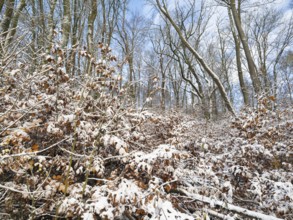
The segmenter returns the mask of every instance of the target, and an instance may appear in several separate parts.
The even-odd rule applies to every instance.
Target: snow
[[[152,220],[166,220],[164,219],[173,220],[188,220],[188,219],[192,220],[194,219],[193,217],[186,214],[180,213],[179,214],[177,210],[175,210],[171,202],[162,200],[163,199],[160,198],[153,200],[153,202],[148,204],[146,207],[146,208],[151,215],[151,217],[150,218],[146,217],[145,219]]]
[[[54,93],[56,89],[56,74],[51,71],[42,75],[34,74],[33,91],[30,85],[25,89],[31,97],[17,102],[15,98],[24,97],[15,90],[17,95],[10,94],[3,97],[1,105],[7,109],[16,108],[2,120],[3,128],[10,126],[1,135],[0,173],[1,181],[0,188],[1,198],[22,203],[33,200],[41,205],[37,212],[42,214],[55,212],[64,218],[102,219],[127,218],[127,214],[135,219],[211,219],[215,217],[226,219],[241,218],[248,215],[252,218],[270,219],[285,218],[293,213],[292,158],[292,119],[286,120],[287,113],[283,114],[281,122],[272,111],[266,110],[266,115],[257,109],[241,113],[238,119],[218,121],[214,123],[201,120],[176,112],[157,114],[146,110],[141,112],[128,108],[122,110],[119,98],[111,95],[104,81],[105,91],[101,86],[98,97],[92,95],[93,85],[101,84],[100,79],[93,78],[64,80],[58,83],[58,97]],[[31,149],[37,145],[39,149],[38,156]],[[20,110],[28,112],[23,119]],[[61,77],[66,78],[64,71],[60,71]],[[23,80],[28,80],[24,74]]]

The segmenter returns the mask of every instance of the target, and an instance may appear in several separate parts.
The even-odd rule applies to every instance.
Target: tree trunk
[[[163,55],[161,52],[160,57],[160,68],[162,77],[161,78],[161,105],[162,110],[165,111],[165,99],[166,101],[165,92],[165,84],[166,78],[165,74],[166,75],[163,65],[164,60],[163,59]]]
[[[217,119],[219,111],[218,113],[217,100],[216,88],[213,88],[213,91],[211,95],[211,99],[212,111],[212,117],[213,119]]]
[[[101,0],[102,10],[102,19],[103,17],[102,26],[102,43],[106,43],[106,38],[105,40],[106,36],[106,28],[107,22],[106,17],[106,13],[105,0]]]
[[[10,30],[7,38],[6,41],[6,46],[12,41],[14,36],[16,32],[17,27],[19,19],[19,17],[22,11],[26,6],[26,2],[25,0],[21,0],[18,5],[15,13],[12,19],[11,20],[11,25],[10,23],[11,28],[10,26],[11,32]]]
[[[74,15],[73,17],[72,34],[72,47],[76,46],[77,47],[79,37],[78,36],[78,29],[81,33],[82,31],[80,28],[80,23],[81,18],[78,16],[81,14],[78,14],[79,4],[79,0],[74,0],[73,7],[73,11]],[[70,57],[69,55],[71,61],[70,64],[72,68],[71,69],[71,74],[73,75],[75,74],[76,66],[76,48],[73,48],[72,49],[70,53]]]
[[[6,37],[8,33],[6,32],[8,31],[10,26],[11,20],[14,10],[14,6],[15,0],[7,0],[5,12],[4,13],[4,17],[1,23],[1,27],[2,37],[4,38]]]
[[[249,71],[254,89],[257,95],[258,94],[261,92],[261,83],[256,70],[254,61],[253,60],[249,47],[248,43],[247,38],[243,29],[242,26],[240,18],[240,8],[238,8],[238,13],[237,11],[235,3],[235,0],[230,0],[230,6],[232,13],[233,19],[235,23],[236,28],[238,32],[243,47],[247,62]]]
[[[249,100],[249,94],[244,78],[242,69],[241,60],[240,43],[238,39],[234,39],[235,43],[236,57],[236,61],[238,73],[239,80],[241,91],[243,96],[244,102],[245,105],[248,106],[250,105]]]
[[[44,7],[43,0],[38,0],[38,3],[40,11],[40,23],[42,36],[41,39],[41,45],[39,46],[46,48],[46,29],[45,16]]]
[[[97,15],[97,1],[95,0],[91,0],[91,11],[88,17],[88,28],[87,39],[88,51],[91,55],[93,58],[94,54],[94,46],[93,48],[94,40],[94,25]],[[88,61],[87,72],[90,76],[91,75],[92,69],[92,64],[91,60]]]
[[[70,32],[71,26],[71,17],[70,0],[63,0],[63,11],[62,28],[63,33],[62,38],[62,46],[63,48],[67,47],[69,39]]]
[[[48,44],[46,48],[46,53],[49,54],[50,52],[51,47],[53,42],[54,32],[55,27],[54,24],[54,13],[57,1],[58,0],[55,0],[51,2],[50,7],[50,12],[48,20],[49,33],[48,36]]]
[[[0,13],[1,13],[5,0],[0,0]]]
[[[250,105],[249,100],[249,95],[247,87],[244,80],[241,61],[240,41],[237,35],[234,27],[234,23],[232,19],[231,11],[228,7],[228,12],[230,23],[231,28],[234,41],[235,45],[236,57],[236,62],[238,73],[239,82],[244,102],[245,105],[248,106]]]

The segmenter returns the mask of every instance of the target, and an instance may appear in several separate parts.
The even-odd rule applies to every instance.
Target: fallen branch
[[[235,220],[235,218],[233,217],[228,216],[214,211],[209,209],[206,209],[206,211],[209,215],[225,220]]]
[[[195,200],[210,204],[211,205],[219,206],[230,211],[232,211],[251,217],[259,219],[268,220],[283,220],[281,219],[276,217],[270,216],[257,212],[253,211],[237,206],[224,202],[217,200],[212,199],[208,197],[197,194],[193,194],[183,189],[177,189],[182,192],[187,196]]]

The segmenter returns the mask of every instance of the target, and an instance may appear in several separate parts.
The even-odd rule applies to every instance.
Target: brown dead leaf
[[[143,209],[137,209],[135,213],[138,215],[145,215],[148,213]]]
[[[58,188],[58,192],[59,191],[63,193],[65,193],[66,186],[64,184],[60,184]]]
[[[35,143],[36,144],[33,144],[31,148],[32,152],[40,151],[39,150],[39,145]]]
[[[53,175],[52,179],[59,181],[62,181],[62,176],[60,175]]]

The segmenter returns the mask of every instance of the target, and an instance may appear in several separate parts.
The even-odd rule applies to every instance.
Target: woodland
[[[0,0],[0,219],[31,219],[140,220],[237,220],[252,219],[275,220],[293,220],[293,1],[285,0],[46,0]]]

